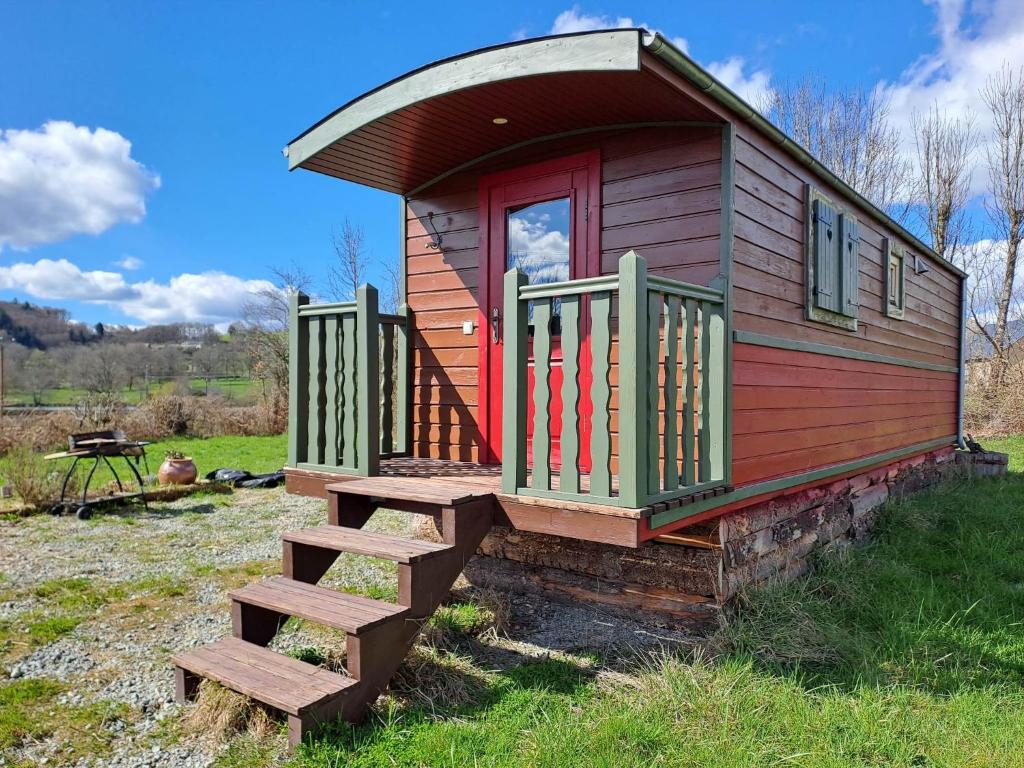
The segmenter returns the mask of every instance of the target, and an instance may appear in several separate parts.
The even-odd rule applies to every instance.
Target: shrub
[[[59,498],[64,475],[60,467],[46,461],[38,454],[27,448],[17,448],[9,453],[4,459],[4,473],[16,496],[20,498],[26,506],[36,510],[42,509],[51,505]],[[73,496],[78,488],[78,478],[73,474],[68,485],[68,493]]]

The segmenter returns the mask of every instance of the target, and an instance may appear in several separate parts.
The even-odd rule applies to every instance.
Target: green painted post
[[[581,488],[579,468],[580,436],[579,408],[580,402],[579,371],[580,336],[580,296],[566,296],[562,301],[562,344],[563,366],[562,399],[562,426],[560,438],[561,461],[559,490],[563,493],[579,494]]]
[[[502,422],[502,490],[506,493],[514,493],[526,483],[527,402],[527,305],[519,299],[520,289],[527,284],[527,276],[517,269],[507,271],[504,277],[504,308]]]
[[[288,466],[293,467],[306,460],[302,450],[306,444],[306,432],[308,416],[308,404],[304,397],[307,387],[308,368],[305,353],[307,346],[305,335],[306,325],[299,315],[299,307],[309,304],[309,297],[301,292],[291,293],[289,300],[289,389],[288,440]]]
[[[323,464],[323,459],[321,450],[323,431],[323,419],[321,375],[323,357],[321,343],[322,316],[313,316],[306,319],[308,347],[307,367],[308,373],[308,400],[309,406],[307,436],[307,461],[314,464]]]
[[[378,292],[372,285],[364,284],[358,288],[356,297],[358,338],[357,345],[356,397],[357,405],[357,470],[359,475],[372,476],[379,474],[380,433],[380,418],[379,333]]]
[[[641,507],[646,505],[647,453],[646,449],[649,424],[646,399],[648,375],[646,343],[647,339],[648,290],[646,261],[634,251],[630,251],[619,259],[619,454],[619,493],[622,503],[631,507]]]
[[[725,361],[725,308],[721,304],[710,316],[708,372],[710,387],[707,424],[709,435],[710,480],[725,480],[725,382],[726,378]]]
[[[397,314],[405,318],[405,322],[397,325],[395,329],[396,357],[396,418],[396,452],[400,454],[409,454],[411,444],[411,423],[410,419],[412,390],[411,385],[411,347],[413,312],[403,303],[398,309]]]
[[[381,354],[381,374],[380,379],[381,395],[380,444],[382,453],[392,453],[394,444],[394,376],[395,336],[395,324],[390,322],[381,323],[380,332]]]
[[[662,366],[661,354],[661,319],[664,300],[660,293],[652,290],[648,292],[648,312],[647,363],[649,371],[647,386],[647,395],[648,399],[647,412],[650,424],[647,448],[647,481],[646,490],[653,495],[661,491],[659,431],[659,371]]]
[[[536,490],[550,490],[550,451],[551,447],[549,426],[550,422],[550,379],[551,319],[552,299],[542,299],[534,302],[534,393],[533,463],[531,487]]]
[[[358,466],[357,457],[356,369],[357,353],[357,317],[355,312],[347,311],[341,316],[342,338],[342,383],[341,390],[342,438],[342,466],[354,471]]]
[[[610,366],[611,332],[610,324],[611,308],[611,294],[607,290],[593,294],[591,302],[592,330],[591,339],[592,363],[592,395],[593,409],[591,451],[592,464],[591,475],[591,493],[596,496],[611,497],[611,477],[610,468],[611,446],[610,415]]]
[[[329,315],[324,318],[325,332],[325,433],[324,464],[333,467],[338,465],[339,456],[338,445],[338,429],[339,425],[338,408],[338,315]]]
[[[666,351],[665,368],[665,425],[664,448],[664,484],[666,490],[676,490],[679,485],[679,477],[677,451],[678,443],[677,410],[677,371],[679,362],[678,355],[679,342],[678,335],[680,300],[678,296],[670,296],[666,298],[665,313],[666,318],[665,347]]]
[[[685,309],[683,344],[684,355],[682,367],[683,373],[683,428],[682,437],[683,469],[682,486],[688,487],[696,484],[695,460],[695,413],[698,408],[695,389],[696,377],[696,363],[697,353],[695,340],[696,328],[697,301],[687,298],[684,303]]]

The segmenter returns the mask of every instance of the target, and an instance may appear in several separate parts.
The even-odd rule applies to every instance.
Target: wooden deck
[[[418,495],[431,498],[437,492],[451,493],[453,488],[492,495],[494,500],[496,524],[509,526],[521,530],[632,547],[640,546],[650,515],[666,509],[724,493],[728,488],[724,486],[665,503],[635,509],[576,501],[549,499],[502,493],[500,487],[501,466],[436,459],[399,457],[381,459],[379,476],[370,478],[301,469],[286,468],[286,489],[292,493],[327,498],[326,486],[338,483],[382,483],[386,487],[387,479],[414,478],[423,481],[415,486]],[[589,487],[589,476],[583,475],[581,479],[584,490]],[[551,478],[557,491],[557,473]]]

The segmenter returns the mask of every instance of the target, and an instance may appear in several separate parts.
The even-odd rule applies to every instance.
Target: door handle
[[[500,340],[500,311],[498,307],[493,307],[491,315],[492,335],[493,341],[496,345]]]

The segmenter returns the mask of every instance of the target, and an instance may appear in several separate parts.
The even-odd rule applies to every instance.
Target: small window
[[[839,210],[833,203],[816,190],[808,187],[808,213],[806,265],[806,279],[807,291],[806,314],[808,319],[853,331],[857,330],[857,319],[859,308],[859,258],[860,246],[859,223],[851,213]]]
[[[884,312],[889,317],[897,319],[904,319],[905,297],[905,253],[886,238],[884,251],[887,255],[887,267],[885,275],[885,285]]]

